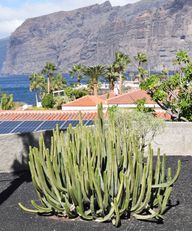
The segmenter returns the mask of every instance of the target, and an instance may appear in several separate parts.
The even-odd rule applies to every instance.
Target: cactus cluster
[[[29,163],[33,184],[39,196],[39,201],[31,201],[33,209],[25,208],[20,202],[19,205],[24,211],[45,214],[52,214],[71,218],[80,217],[86,220],[94,220],[98,222],[112,221],[115,226],[119,226],[121,218],[128,218],[132,215],[137,219],[162,219],[162,215],[166,209],[173,185],[179,176],[181,163],[178,160],[178,169],[173,177],[170,168],[166,169],[165,164],[165,155],[160,157],[160,149],[154,161],[152,146],[148,146],[148,153],[145,157],[139,148],[138,140],[124,128],[120,128],[114,124],[113,119],[109,119],[107,125],[105,124],[100,111],[99,119],[95,121],[95,125],[91,127],[86,127],[81,123],[75,128],[69,127],[66,133],[57,129],[53,133],[50,150],[45,147],[43,136],[39,139],[39,148],[34,147],[30,147]]]

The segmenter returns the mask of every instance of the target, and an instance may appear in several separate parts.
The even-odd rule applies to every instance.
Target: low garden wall
[[[38,146],[38,140],[41,132],[34,133],[17,134],[7,135],[0,135],[0,172],[8,172],[21,171],[27,168],[28,155],[29,149],[29,145]],[[153,144],[153,148],[161,147],[161,153],[165,153],[168,155],[192,155],[192,123],[174,122],[166,122],[166,126],[161,134],[155,137]],[[48,148],[50,143],[50,139],[53,132],[44,132],[45,142]]]
[[[22,171],[26,169],[28,165],[28,161],[29,145],[38,147],[38,143],[39,137],[42,132],[37,132],[35,133],[11,134],[12,135],[0,135],[0,172],[15,172]],[[43,134],[45,138],[45,144],[49,147],[52,132],[48,131],[50,132],[44,132]]]
[[[166,122],[166,125],[162,133],[156,136],[153,143],[152,144],[154,148],[160,147],[161,149],[161,153],[165,153],[168,155],[191,155],[192,157],[192,122]]]

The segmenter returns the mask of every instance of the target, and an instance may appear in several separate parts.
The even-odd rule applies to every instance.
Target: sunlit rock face
[[[119,50],[133,56],[139,51],[146,52],[150,58],[149,67],[152,70],[161,70],[164,64],[173,70],[172,61],[177,51],[183,49],[190,51],[192,47],[192,0],[144,0],[137,3],[128,5],[121,7],[112,7],[109,1],[99,5],[95,5],[67,12],[59,12],[39,17],[28,19],[11,35],[8,47],[7,55],[3,67],[2,72],[6,74],[19,74],[36,72],[42,69],[46,62],[52,62],[57,64],[64,72],[71,68],[73,64],[80,63],[88,65],[101,64],[106,64],[113,61],[115,52]]]

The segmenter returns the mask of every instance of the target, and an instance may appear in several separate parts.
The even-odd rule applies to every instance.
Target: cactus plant
[[[172,189],[174,183],[178,178],[180,171],[181,164],[178,160],[178,168],[173,178],[169,167],[166,174],[165,161],[165,155],[160,157],[160,150],[157,151],[156,163],[154,163],[154,156],[152,147],[149,145],[146,158],[140,149],[138,139],[125,128],[115,126],[113,119],[109,119],[106,126],[101,110],[99,113],[99,118],[95,121],[95,125],[91,127],[85,127],[82,122],[75,128],[69,127],[66,133],[57,129],[53,131],[53,135],[51,141],[51,149],[46,149],[42,135],[39,141],[39,148],[34,147],[30,147],[29,164],[33,184],[37,192],[39,199],[38,203],[32,199],[31,203],[34,209],[25,208],[20,202],[19,205],[24,211],[43,214],[52,214],[74,218],[78,216],[86,220],[94,220],[98,222],[112,221],[115,226],[119,226],[122,218],[127,218],[131,215],[138,219],[148,220],[149,219],[163,219],[162,215],[165,211]]]

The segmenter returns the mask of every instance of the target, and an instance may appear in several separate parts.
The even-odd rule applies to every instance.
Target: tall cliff
[[[3,39],[0,39],[0,71],[3,65],[4,60],[5,62],[6,53],[9,39],[7,38]]]
[[[109,1],[99,5],[97,4],[87,7],[67,12],[59,12],[39,17],[28,19],[11,35],[8,47],[7,55],[3,67],[2,72],[8,74],[8,73],[15,74],[29,73],[40,70],[46,62],[52,62],[56,64],[63,70],[69,69],[73,64],[80,63],[90,65],[101,63],[105,64],[113,61],[115,52],[119,50],[133,56],[138,51],[146,52],[151,60],[149,65],[151,69],[161,69],[163,64],[171,67],[172,60],[178,50],[183,49],[191,51],[192,45],[192,0],[143,0],[137,3],[126,5],[122,7],[112,7]]]

